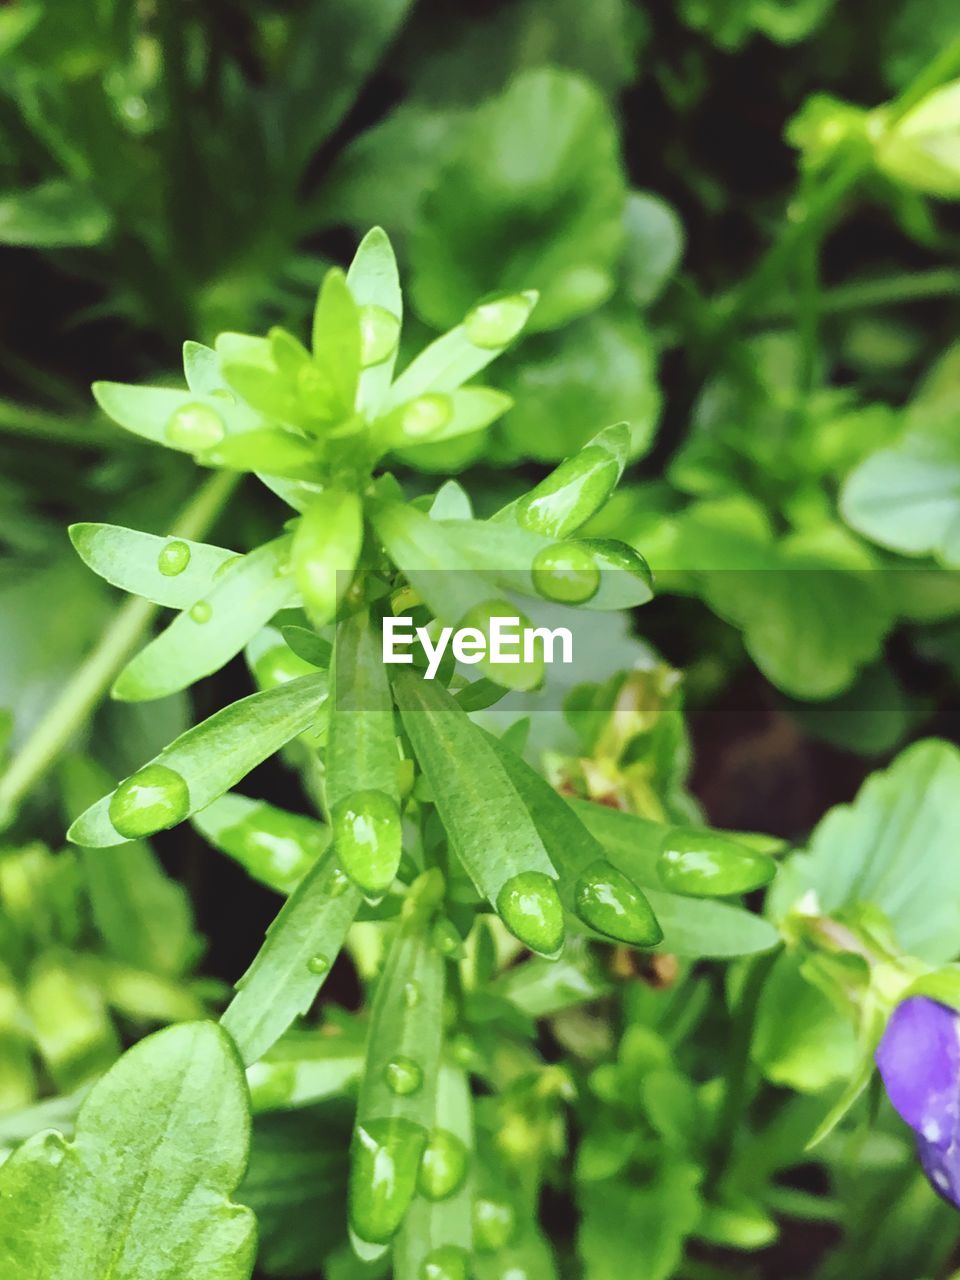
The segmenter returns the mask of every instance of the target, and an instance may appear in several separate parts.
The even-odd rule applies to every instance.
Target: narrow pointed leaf
[[[376,988],[367,1041],[366,1064],[356,1111],[349,1189],[349,1221],[359,1241],[382,1246],[394,1235],[415,1193],[420,1162],[434,1114],[436,1083],[441,1050],[444,962],[430,941],[431,894],[433,886],[425,877],[411,891],[410,912],[396,933]]]
[[[93,385],[94,396],[103,412],[115,422],[132,433],[175,450],[192,453],[211,446],[228,434],[249,429],[259,421],[249,408],[235,399],[181,389],[98,382]],[[187,416],[191,410],[199,410],[194,418]]]
[[[238,434],[228,436],[219,444],[201,455],[201,461],[206,464],[240,472],[257,472],[296,479],[311,479],[316,475],[317,461],[314,449],[308,440],[280,427],[262,427]]]
[[[438,1075],[433,1130],[421,1168],[420,1189],[409,1210],[394,1245],[394,1269],[396,1280],[423,1280],[424,1276],[443,1275],[440,1265],[445,1259],[466,1261],[472,1249],[472,1222],[473,1192],[470,1166],[474,1142],[473,1103],[468,1080],[462,1069],[444,1061]],[[455,1188],[447,1194],[437,1194],[447,1187],[437,1185],[436,1167],[440,1162],[448,1166],[440,1171],[447,1184]],[[454,1165],[462,1161],[463,1168],[458,1185]]]
[[[618,483],[629,457],[631,434],[626,422],[607,427],[596,434],[580,450],[563,461],[531,491],[503,508],[491,518],[495,521],[509,519],[532,531],[551,538],[566,538],[601,508]]]
[[[392,670],[392,683],[403,723],[432,792],[451,845],[481,896],[497,909],[503,892],[517,877],[532,874],[554,880],[557,874],[543,841],[523,801],[487,735],[473,723],[448,692],[435,682],[424,680],[398,666]]]
[[[638,945],[652,946],[662,940],[662,932],[642,890],[628,876],[625,884],[608,860],[604,848],[581,822],[569,806],[539,774],[499,739],[488,734],[488,740],[528,809],[559,876],[558,886],[565,909],[600,934]],[[601,891],[609,909],[605,912],[583,910],[583,896],[594,897],[590,885],[602,885]],[[597,922],[603,915],[607,926],[601,929]]]
[[[645,889],[662,890],[663,885],[659,875],[658,864],[664,838],[670,829],[668,825],[590,801],[570,798],[567,802],[581,823],[605,849],[607,856],[630,867],[629,875]]]
[[[395,318],[397,326],[397,339],[392,352],[382,360],[364,369],[360,376],[357,407],[372,416],[384,400],[389,389],[396,360],[403,313],[402,297],[396,260],[389,238],[381,228],[375,227],[364,236],[347,273],[347,284],[364,317],[366,308],[378,308]]]
[[[254,1114],[285,1108],[300,1108],[328,1098],[340,1097],[353,1090],[362,1076],[365,1060],[363,1037],[344,1033],[339,1027],[334,1035],[328,1025],[317,1030],[289,1031],[263,1057],[249,1066],[246,1072]]]
[[[392,698],[380,651],[381,641],[366,611],[360,611],[338,624],[331,673],[331,714],[326,760],[326,795],[339,855],[346,871],[364,890],[372,894],[383,893],[394,880],[401,853],[401,826],[397,777],[399,760],[395,737]]]
[[[380,449],[402,449],[424,444],[434,444],[485,429],[509,410],[513,402],[509,396],[495,389],[486,387],[465,387],[444,396],[430,395],[402,404],[372,424],[371,431]],[[422,409],[429,410],[423,417]]]
[[[285,573],[291,542],[289,535],[262,546],[216,577],[208,591],[128,663],[115,682],[112,695],[122,700],[139,701],[162,697],[181,689],[220,669],[281,609],[292,601],[297,590],[292,577]]]
[[[188,608],[211,587],[218,570],[229,561],[238,559],[236,553],[224,548],[175,537],[166,538],[109,524],[79,523],[69,527],[71,541],[84,563],[111,584],[163,606],[182,610]]]
[[[280,893],[290,893],[329,847],[331,837],[329,827],[314,819],[282,809],[261,800],[254,800],[231,791],[192,817],[193,824],[210,843],[240,864],[251,876]]]
[[[442,525],[411,506],[398,503],[378,503],[371,506],[371,516],[376,532],[393,562],[436,616],[454,625],[459,624],[469,610],[492,598],[495,593],[494,584],[483,579],[472,562],[444,535]]]
[[[563,548],[568,542],[539,534],[507,520],[483,521],[441,518],[437,521],[458,556],[505,589],[536,597],[544,594],[536,583],[533,571],[537,558],[553,548]],[[580,607],[598,611],[610,611],[636,607],[652,598],[651,579],[648,568],[632,548],[607,541],[589,539],[575,541],[573,545],[583,548],[594,563],[599,574],[599,585],[595,593],[587,599],[575,602]],[[612,546],[621,549],[617,559],[609,550]]]
[[[363,536],[363,510],[360,498],[355,492],[330,489],[320,494],[303,515],[297,526],[293,539],[291,557],[293,572],[308,614],[315,627],[323,627],[333,620],[338,605],[349,585],[361,551]]]
[[[515,339],[536,303],[537,295],[535,291],[527,291],[516,296],[518,307],[518,326],[502,344],[479,345],[469,339],[467,324],[460,324],[436,340],[414,359],[394,383],[386,402],[386,408],[393,408],[428,392],[448,393],[457,389],[488,365]],[[519,317],[525,309],[526,314],[521,322]]]
[[[326,673],[316,673],[241,699],[189,730],[114,791],[86,810],[71,826],[67,837],[77,844],[90,847],[113,846],[149,833],[143,829],[127,836],[117,829],[110,817],[119,818],[127,831],[146,823],[151,814],[156,814],[154,831],[174,825],[210,804],[238,783],[252,769],[313,724],[329,693]],[[152,796],[152,809],[141,824],[135,806],[137,780],[153,766],[160,766],[173,794]],[[156,791],[155,782],[140,785]]]
[[[713,956],[720,958],[766,951],[777,945],[780,935],[765,919],[739,907],[723,903],[684,897],[663,891],[658,866],[664,839],[671,828],[638,816],[617,811],[597,803],[575,800],[570,804],[584,825],[604,847],[609,862],[643,889],[663,931],[664,937],[659,949],[687,957]]]
[[[320,368],[332,391],[332,417],[348,418],[354,411],[361,366],[361,332],[359,308],[344,273],[335,267],[326,274],[318,296],[313,319],[312,341],[314,360]]]
[[[229,390],[220,369],[219,359],[215,350],[197,342],[188,340],[183,345],[183,362],[185,379],[191,391],[201,395],[206,395]]]
[[[321,988],[360,905],[361,895],[339,868],[333,851],[328,850],[305,876],[275,918],[253,963],[237,984],[237,992],[221,1021],[236,1043],[243,1061],[249,1065],[262,1057],[296,1019],[307,1012]]]

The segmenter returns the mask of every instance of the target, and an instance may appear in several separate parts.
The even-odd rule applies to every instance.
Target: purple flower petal
[[[960,1209],[960,1146],[955,1140],[945,1146],[931,1143],[921,1135],[917,1139],[917,1149],[921,1164],[928,1179],[940,1196],[955,1207]]]
[[[956,1011],[926,997],[916,996],[905,1000],[894,1010],[876,1052],[876,1062],[891,1102],[901,1116],[917,1133],[928,1147],[947,1150],[958,1136],[958,1116],[960,1112],[960,1016]]]

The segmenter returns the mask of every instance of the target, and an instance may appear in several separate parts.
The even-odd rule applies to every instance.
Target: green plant
[[[473,1121],[455,1048],[473,1029],[496,966],[488,920],[505,925],[497,945],[558,956],[571,929],[569,965],[587,962],[582,940],[593,937],[686,954],[745,954],[772,945],[773,930],[739,908],[696,899],[745,891],[767,882],[775,868],[769,858],[703,832],[624,817],[633,829],[609,844],[532,770],[513,747],[472,721],[467,710],[543,683],[544,656],[483,661],[481,680],[467,683],[448,665],[440,680],[381,663],[381,619],[413,607],[428,623],[490,627],[492,617],[514,609],[504,591],[601,608],[626,608],[650,599],[650,573],[640,556],[621,543],[575,540],[576,530],[603,505],[619,478],[630,443],[626,427],[608,428],[530,491],[484,522],[471,517],[468,495],[452,482],[412,503],[378,462],[396,447],[483,430],[507,407],[504,395],[468,382],[519,334],[537,300],[533,294],[494,295],[392,378],[401,321],[400,291],[390,242],[376,229],[365,238],[347,274],[330,271],[318,295],[311,351],[281,328],[260,339],[225,333],[213,349],[186,344],[187,390],[98,384],[99,404],[124,427],[211,465],[254,471],[298,513],[279,535],[242,558],[221,547],[101,525],[73,526],[72,541],[87,563],[109,581],[177,613],[171,625],[126,664],[114,684],[115,697],[138,700],[168,696],[219,668],[244,647],[259,690],[184,733],[74,820],[68,835],[89,857],[193,818],[207,837],[288,898],[222,1019],[261,1093],[277,1105],[298,1089],[299,1061],[274,1056],[291,1024],[310,1008],[357,916],[384,925],[386,949],[370,1015],[351,1155],[349,1220],[359,1255],[376,1258],[393,1242],[398,1275],[460,1274],[470,1247],[470,1196],[464,1188]],[[286,746],[325,822],[249,801],[231,790],[255,765]],[[4,1179],[23,1179],[16,1214],[63,1159],[63,1148],[42,1144],[13,1155]],[[69,1159],[81,1160],[88,1116],[106,1096],[104,1083],[83,1110]],[[79,1212],[79,1193],[64,1186],[53,1198]],[[117,1230],[104,1224],[104,1244],[88,1244],[89,1267]],[[456,962],[470,945],[472,981]],[[60,1251],[55,1233],[33,1248]],[[155,1229],[175,1228],[159,1206]],[[26,1251],[15,1265],[37,1266]]]
[[[28,1280],[175,1280],[186,1275],[324,1280],[619,1280],[954,1278],[960,1240],[956,825],[958,820],[956,515],[957,21],[949,2],[711,0],[642,9],[626,0],[526,0],[476,5],[247,0],[232,6],[80,0],[68,14],[38,1],[0,10],[0,254],[11,281],[0,317],[0,760],[0,1273]],[[495,647],[505,617],[532,643],[512,664]],[[183,331],[185,380],[170,373],[171,339]]]

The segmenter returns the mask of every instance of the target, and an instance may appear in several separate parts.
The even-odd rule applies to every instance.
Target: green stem
[[[750,962],[731,1025],[730,1038],[727,1047],[723,1097],[711,1143],[712,1150],[708,1168],[707,1187],[715,1187],[726,1167],[749,1099],[751,1071],[750,1066],[750,1052],[759,1002],[766,980],[779,952],[775,951],[758,957]]]
[[[94,650],[82,663],[13,758],[0,781],[0,831],[11,825],[23,799],[47,773],[97,707],[119,669],[145,633],[157,610],[153,603],[139,597],[131,597],[117,612]],[[236,474],[223,472],[215,474],[200,488],[175,521],[173,532],[178,536],[191,539],[201,538],[214,522],[237,482]]]
[[[907,272],[871,280],[856,280],[824,290],[820,295],[819,306],[820,314],[835,314],[862,309],[869,309],[893,306],[940,297],[960,296],[960,270],[944,267],[921,272]],[[757,313],[756,319],[767,323],[784,321],[792,317],[795,306],[787,300],[775,302]]]
[[[960,74],[960,35],[940,51],[914,79],[891,105],[885,119],[887,126],[894,124],[931,92]]]
[[[793,260],[809,244],[822,238],[841,203],[871,169],[873,161],[870,149],[863,144],[838,158],[836,166],[817,189],[793,213],[793,221],[762,258],[757,268],[733,297],[712,338],[710,345],[711,353],[715,353],[757,308],[776,282],[787,277]],[[934,58],[883,114],[886,127],[891,127],[928,94],[960,71],[960,38],[953,41]]]
[[[798,254],[811,240],[821,238],[840,204],[870,168],[871,157],[858,149],[855,153],[847,156],[797,213],[783,234],[764,255],[757,268],[734,297],[721,327],[723,338],[739,327],[769,292],[771,285],[788,274],[789,269]]]
[[[102,446],[114,439],[119,443],[122,437],[119,432],[108,432],[100,428],[92,417],[65,416],[61,414],[22,405],[3,398],[0,402],[0,433],[29,439],[86,448]]]

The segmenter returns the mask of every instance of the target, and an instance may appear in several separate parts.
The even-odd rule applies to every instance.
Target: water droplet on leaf
[[[637,946],[653,946],[663,938],[662,931],[649,904],[644,896],[629,879],[605,860],[599,860],[590,866],[577,883],[575,891],[576,914],[591,928],[611,938]]]
[[[315,673],[315,668],[297,655],[285,644],[279,644],[272,647],[258,657],[254,664],[254,674],[260,687],[265,690],[270,689],[304,675]]]
[[[531,568],[532,578],[537,591],[547,599],[561,603],[580,604],[592,598],[600,586],[600,572],[588,548],[577,542],[566,542],[543,548],[534,557]]]
[[[403,411],[402,424],[402,433],[409,441],[418,441],[431,437],[446,426],[452,416],[452,402],[448,396],[436,393],[428,393],[412,401]]]
[[[563,910],[554,881],[543,873],[530,871],[517,874],[504,884],[497,897],[497,909],[504,922],[514,935],[531,949],[547,956],[554,956],[562,949],[564,937]]]
[[[361,337],[362,347],[361,362],[364,368],[379,364],[388,359],[396,350],[400,332],[400,321],[394,314],[385,308],[375,304],[369,304],[360,308]]]
[[[192,452],[201,452],[210,448],[217,444],[224,438],[226,431],[224,422],[220,415],[208,405],[199,402],[183,405],[172,414],[165,428],[165,435],[170,443]]]
[[[484,349],[498,349],[504,347],[518,335],[526,323],[532,308],[532,300],[521,294],[504,296],[480,303],[470,311],[463,322],[466,336],[472,344]]]
[[[199,600],[189,609],[189,617],[196,623],[201,625],[207,623],[212,616],[212,609],[209,603],[204,600]]]
[[[307,963],[307,967],[310,973],[316,976],[323,976],[330,970],[330,962],[326,955],[321,954],[317,954],[309,958]]]
[[[172,577],[179,575],[186,569],[190,562],[191,552],[188,544],[180,540],[172,540],[166,544],[159,553],[157,566],[160,573],[165,576]]]
[[[516,1227],[515,1212],[510,1204],[484,1197],[479,1197],[474,1201],[473,1214],[473,1223],[476,1249],[486,1252],[496,1252],[506,1247],[513,1237]]]
[[[349,1182],[349,1217],[351,1228],[360,1239],[373,1243],[387,1243],[397,1230],[415,1193],[419,1166],[428,1136],[423,1126],[400,1117],[372,1119],[357,1125],[352,1143]]]
[[[384,1077],[389,1088],[397,1095],[406,1096],[417,1092],[423,1083],[423,1076],[422,1069],[416,1061],[408,1056],[398,1055],[389,1062],[384,1070]]]
[[[661,881],[668,890],[689,896],[722,896],[745,893],[766,886],[776,874],[776,864],[771,857],[747,848],[721,833],[693,828],[674,828],[665,837],[657,868]]]
[[[119,784],[109,802],[109,818],[116,830],[127,839],[137,839],[176,825],[186,817],[190,807],[189,792],[186,782],[179,773],[163,765],[155,763],[146,766]]]
[[[465,1250],[455,1245],[444,1245],[431,1250],[423,1260],[420,1270],[420,1280],[468,1280],[468,1268],[469,1258]]]
[[[366,790],[354,793],[338,803],[332,811],[332,828],[338,856],[347,874],[367,895],[378,896],[386,892],[396,876],[401,854],[402,828],[398,807],[392,798],[380,791]]]
[[[631,546],[615,539],[585,539],[580,543],[592,556],[597,567],[601,573],[610,572],[623,572],[645,584],[652,599],[654,583],[654,575],[649,565],[642,555]]]
[[[420,1192],[429,1200],[440,1201],[454,1194],[463,1183],[466,1176],[468,1153],[463,1141],[450,1131],[441,1128],[433,1131],[430,1136],[422,1158],[418,1182]]]
[[[477,628],[486,639],[488,653],[478,665],[481,672],[501,687],[513,690],[528,691],[542,684],[545,673],[545,659],[542,639],[532,636],[532,625],[526,615],[507,600],[492,599],[476,605],[469,609],[459,623],[459,628]],[[493,619],[500,619],[500,661],[493,661],[491,655]],[[529,662],[525,656],[525,643],[528,632],[533,640]],[[510,657],[518,661],[506,661]]]

